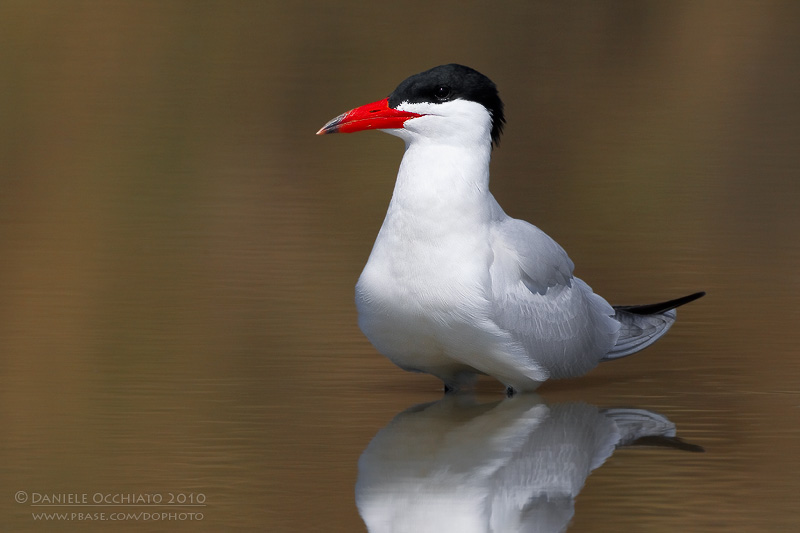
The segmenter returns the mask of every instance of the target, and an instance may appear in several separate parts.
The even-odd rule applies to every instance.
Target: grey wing
[[[511,334],[514,339],[523,345],[528,355],[548,371],[549,377],[554,378],[582,375],[595,366],[614,345],[621,325],[613,318],[615,311],[603,298],[595,294],[587,284],[572,275],[574,265],[565,252],[555,241],[536,227],[524,221],[510,218],[503,213],[493,226],[492,243],[494,258],[491,268],[493,318],[498,326]]]

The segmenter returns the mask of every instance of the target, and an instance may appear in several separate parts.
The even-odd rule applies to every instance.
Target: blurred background
[[[679,436],[706,448],[705,454],[620,451],[590,477],[576,502],[571,531],[765,531],[797,528],[800,455],[800,281],[800,211],[800,3],[787,1],[601,2],[435,2],[80,1],[9,1],[0,3],[0,521],[6,531],[106,530],[106,524],[62,521],[42,526],[14,493],[203,493],[202,521],[117,522],[121,530],[364,531],[353,497],[358,458],[375,434],[403,409],[441,397],[440,383],[432,377],[402,372],[377,353],[357,329],[352,289],[386,212],[403,143],[381,132],[315,137],[316,130],[339,113],[386,96],[407,76],[443,63],[465,63],[493,79],[505,103],[508,123],[492,164],[492,191],[510,215],[535,223],[568,250],[579,276],[613,304],[649,303],[705,289],[709,295],[683,309],[671,334],[644,353],[597,369],[584,378],[545,384],[539,392],[545,403],[582,402],[601,407],[621,405],[658,411],[677,424]],[[477,395],[499,401],[503,387],[489,379],[479,382]]]

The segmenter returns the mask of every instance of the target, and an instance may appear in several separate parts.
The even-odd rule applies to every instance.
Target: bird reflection
[[[604,409],[581,403],[546,405],[537,395],[519,395],[497,402],[479,404],[472,395],[446,395],[438,402],[415,406],[401,413],[376,435],[360,457],[356,496],[358,509],[370,532],[514,532],[565,531],[574,513],[574,501],[592,470],[602,465],[617,447],[635,445],[667,446],[690,451],[702,451],[701,447],[686,443],[675,437],[675,425],[662,415],[647,410],[622,408]]]

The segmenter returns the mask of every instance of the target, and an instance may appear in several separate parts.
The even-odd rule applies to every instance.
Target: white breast
[[[475,349],[479,333],[474,326],[487,321],[491,308],[489,270],[492,258],[489,236],[488,191],[469,182],[459,169],[476,154],[464,154],[462,149],[436,147],[435,157],[423,146],[413,145],[405,154],[391,203],[367,264],[356,286],[356,301],[361,329],[378,350],[403,368],[426,371],[441,376],[435,367],[449,367],[452,372],[465,365],[448,355]]]

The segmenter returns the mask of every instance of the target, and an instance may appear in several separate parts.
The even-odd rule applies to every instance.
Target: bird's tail
[[[601,361],[609,361],[627,356],[646,348],[665,334],[676,320],[676,308],[704,296],[706,292],[698,292],[690,295],[660,303],[634,306],[614,306],[615,318],[621,325],[619,336],[614,347],[605,356]]]

